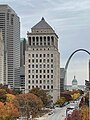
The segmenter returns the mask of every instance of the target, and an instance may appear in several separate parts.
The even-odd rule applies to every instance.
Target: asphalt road
[[[66,107],[62,107],[64,108],[56,108],[54,109],[52,114],[50,115],[46,114],[46,115],[42,117],[37,119],[38,120],[64,120],[66,115]]]

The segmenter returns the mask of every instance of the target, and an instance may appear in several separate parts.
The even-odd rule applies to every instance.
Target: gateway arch
[[[66,88],[67,82],[66,78],[66,74],[68,67],[69,63],[71,59],[74,54],[80,51],[82,51],[88,54],[89,56],[90,54],[90,52],[88,50],[84,49],[78,49],[74,51],[70,56],[67,61],[66,66],[65,64],[64,75],[64,91]]]

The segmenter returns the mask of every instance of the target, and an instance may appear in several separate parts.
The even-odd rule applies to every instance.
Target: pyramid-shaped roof
[[[42,17],[41,21],[36,24],[36,25],[31,28],[33,29],[52,29],[53,30],[51,26],[47,23],[43,17]]]

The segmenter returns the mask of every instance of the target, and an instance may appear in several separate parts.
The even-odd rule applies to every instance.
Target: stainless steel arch
[[[72,57],[75,53],[79,51],[83,51],[90,55],[90,52],[88,50],[84,49],[78,49],[74,51],[70,56],[67,61],[66,66],[65,64],[64,76],[64,89],[66,89],[66,72],[70,61]]]

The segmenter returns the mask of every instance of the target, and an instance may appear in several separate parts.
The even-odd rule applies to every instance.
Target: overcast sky
[[[21,26],[21,37],[23,37],[27,38],[26,33],[28,32],[26,31],[31,31],[31,27],[35,25],[36,23],[40,21],[43,16],[45,19],[52,27],[56,32],[59,37],[59,51],[61,55],[60,61],[61,60],[60,66],[63,67],[64,67],[68,58],[71,54],[73,52],[77,49],[79,48],[83,48],[89,51],[90,53],[90,0],[0,0],[0,3],[5,4],[3,3],[7,4],[14,9],[17,14],[20,18]],[[66,82],[70,85],[74,75],[76,75],[76,79],[77,79],[79,84],[84,84],[84,80],[87,79],[88,79],[88,61],[90,57],[89,55],[84,52],[79,52],[75,54],[71,60],[68,68],[67,77],[68,81]]]

